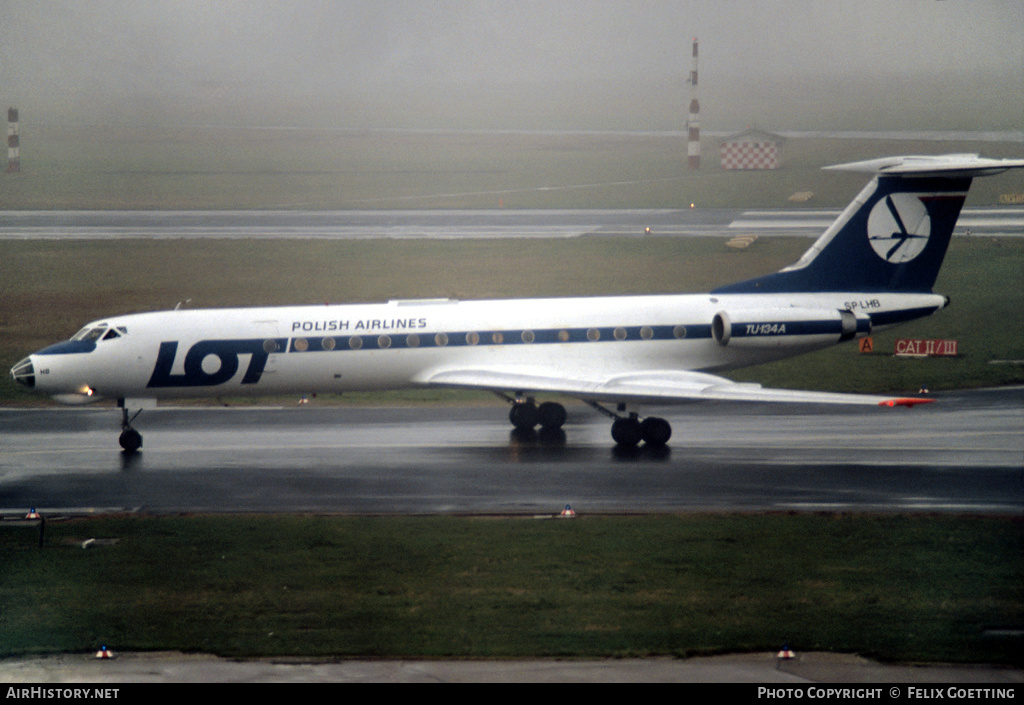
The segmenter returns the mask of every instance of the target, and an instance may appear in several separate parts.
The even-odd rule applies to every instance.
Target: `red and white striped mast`
[[[20,172],[20,166],[19,121],[17,108],[9,108],[8,113],[8,162],[7,173],[16,173]]]
[[[692,69],[690,73],[691,97],[689,108],[689,115],[687,124],[688,130],[688,164],[691,169],[699,169],[701,158],[699,128],[699,105],[697,97],[698,75],[698,39],[694,37],[692,47]]]

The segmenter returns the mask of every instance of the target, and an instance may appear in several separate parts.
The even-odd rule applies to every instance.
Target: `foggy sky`
[[[700,91],[709,97],[754,84],[851,81],[867,81],[882,85],[976,81],[1004,87],[1024,118],[1024,4],[1018,0],[631,0],[287,0],[0,0],[0,104],[67,113],[94,111],[103,100],[121,104],[135,100],[198,101],[257,97],[267,101],[336,101],[351,93],[386,95],[437,88],[487,91],[528,86],[641,86],[684,91],[692,37],[700,37]]]

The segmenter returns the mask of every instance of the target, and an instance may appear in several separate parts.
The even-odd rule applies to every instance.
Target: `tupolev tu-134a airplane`
[[[132,453],[143,444],[129,411],[150,407],[155,399],[206,396],[321,393],[424,387],[467,388],[495,392],[511,402],[510,420],[517,429],[560,429],[567,416],[562,403],[536,400],[544,396],[578,398],[613,418],[612,437],[618,445],[665,445],[672,433],[668,421],[634,412],[638,405],[701,400],[764,401],[912,406],[928,399],[761,388],[755,384],[735,383],[714,373],[785,358],[840,343],[944,309],[949,299],[931,292],[972,179],[1024,166],[1024,160],[995,160],[972,155],[887,157],[830,168],[872,173],[872,180],[796,263],[775,273],[722,287],[705,294],[463,301],[449,300],[398,300],[377,304],[164,311],[117,316],[90,323],[69,340],[35,352],[10,370],[16,382],[68,404],[115,398],[122,411],[121,447]]]

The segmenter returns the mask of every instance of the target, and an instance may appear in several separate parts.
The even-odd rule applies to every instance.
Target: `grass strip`
[[[275,516],[120,516],[48,522],[42,549],[31,526],[0,525],[0,656],[92,651],[105,644],[116,650],[176,650],[233,656],[459,658],[595,657],[679,656],[773,650],[788,642],[795,650],[849,652],[883,660],[1020,663],[1022,638],[986,630],[1024,624],[1024,527],[1019,518],[903,515],[717,515],[585,516],[572,520],[537,521],[523,518]],[[82,548],[88,538],[118,539],[114,544]]]

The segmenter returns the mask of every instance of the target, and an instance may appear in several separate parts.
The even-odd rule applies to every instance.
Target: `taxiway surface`
[[[607,420],[583,405],[571,405],[564,438],[517,437],[508,425],[506,408],[497,404],[391,407],[179,408],[147,410],[135,424],[146,438],[142,451],[129,457],[118,449],[119,412],[114,409],[0,409],[0,513],[17,514],[31,508],[53,512],[145,510],[155,512],[212,511],[383,513],[487,513],[556,514],[568,503],[578,512],[776,511],[935,511],[1024,513],[1024,388],[938,394],[936,404],[906,409],[847,408],[750,404],[702,404],[657,409],[674,424],[668,450],[621,452],[610,440]]]
[[[677,209],[561,210],[503,210],[199,211],[0,211],[0,240],[103,240],[132,238],[167,239],[467,239],[610,237],[680,236],[731,237],[744,234],[818,236],[839,216],[839,209],[780,209],[751,211],[715,208]],[[1024,237],[1024,206],[994,208],[967,208],[960,214],[955,235]]]

